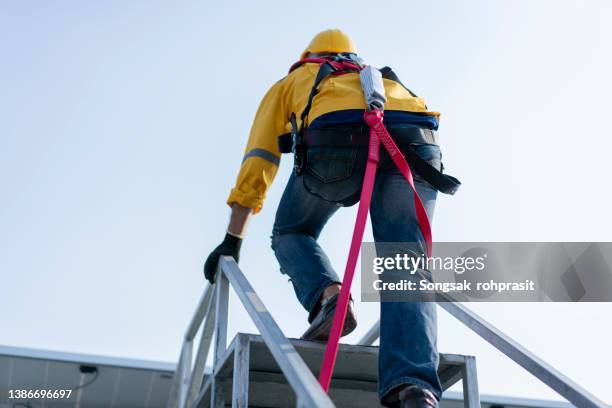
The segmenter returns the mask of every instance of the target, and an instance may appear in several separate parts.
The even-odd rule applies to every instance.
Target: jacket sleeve
[[[288,118],[284,92],[283,81],[278,81],[266,94],[260,104],[253,123],[235,186],[231,191],[227,203],[230,207],[235,202],[242,206],[253,209],[254,212],[259,212],[262,208],[266,193],[275,178],[280,162],[281,154],[278,147],[278,136],[287,132]]]

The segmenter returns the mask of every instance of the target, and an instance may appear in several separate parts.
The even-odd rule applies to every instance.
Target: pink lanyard
[[[344,324],[350,295],[350,291],[360,250],[374,186],[377,166],[379,159],[380,143],[382,143],[400,172],[409,183],[413,191],[416,213],[420,229],[425,240],[427,248],[427,257],[431,256],[432,244],[431,228],[426,211],[415,187],[412,172],[404,157],[391,137],[383,124],[383,112],[377,109],[364,112],[364,118],[370,129],[370,138],[368,150],[368,160],[364,176],[356,220],[341,289],[327,346],[319,377],[319,381],[326,393],[329,388],[337,354],[341,334]]]

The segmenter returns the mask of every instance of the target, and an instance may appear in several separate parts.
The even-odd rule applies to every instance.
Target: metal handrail
[[[275,360],[295,393],[298,407],[315,407],[330,408],[334,406],[329,396],[325,393],[308,367],[290,342],[284,335],[261,300],[240,269],[234,259],[228,256],[222,256],[219,263],[216,283],[207,287],[203,294],[185,335],[178,366],[175,373],[168,403],[168,408],[179,408],[190,407],[196,399],[196,395],[202,384],[204,373],[204,367],[212,341],[213,328],[215,335],[215,355],[211,380],[211,406],[219,405],[219,401],[215,401],[221,388],[216,383],[216,371],[226,349],[227,333],[227,304],[228,298],[227,289],[230,284],[250,316]],[[200,343],[193,370],[191,369],[193,342],[203,321],[205,321]]]
[[[197,308],[185,334],[178,365],[174,377],[168,404],[168,408],[179,408],[190,407],[194,402],[203,381],[205,365],[215,332],[215,356],[211,378],[211,406],[215,406],[214,402],[219,392],[216,382],[216,371],[226,349],[227,333],[227,317],[228,287],[231,285],[255,324],[270,352],[296,394],[298,406],[319,407],[333,407],[333,403],[324,392],[305,363],[282,332],[257,294],[235,262],[233,258],[224,256],[220,258],[216,283],[207,287],[202,295]],[[441,301],[437,303],[450,314],[508,357],[576,406],[588,408],[610,408],[606,404],[494,326],[459,302]],[[376,322],[357,344],[370,345],[380,337],[380,323]],[[192,369],[193,351],[193,343],[200,327],[204,321],[199,347]]]
[[[508,357],[576,406],[582,408],[609,408],[609,406],[517,342],[468,308],[457,302],[443,301],[438,303],[442,308]],[[358,344],[365,345],[370,345],[380,337],[380,323],[378,320],[363,337]]]

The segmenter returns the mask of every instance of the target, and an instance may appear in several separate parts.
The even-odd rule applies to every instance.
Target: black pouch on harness
[[[364,127],[354,126],[345,128],[339,127],[313,130],[309,129],[305,131],[303,139],[304,149],[304,159],[302,163],[302,170],[299,175],[302,179],[305,189],[312,194],[326,201],[332,202],[342,206],[351,206],[359,201],[368,154],[367,140],[369,131]]]
[[[332,202],[342,206],[351,206],[359,201],[367,159],[368,151],[366,146],[354,147],[340,147],[308,146],[305,150],[304,170],[301,175],[304,186],[308,192],[326,201]]]

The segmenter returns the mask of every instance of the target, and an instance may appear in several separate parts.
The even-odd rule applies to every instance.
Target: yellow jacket
[[[291,131],[289,119],[294,112],[298,119],[305,106],[319,68],[318,64],[306,63],[290,73],[271,87],[261,102],[253,123],[240,170],[235,186],[231,191],[227,202],[230,206],[235,202],[256,212],[262,208],[266,193],[273,181],[277,172],[281,155],[278,146],[278,137]],[[318,117],[324,114],[336,111],[352,109],[367,109],[358,73],[348,73],[337,76],[328,76],[319,86],[319,93],[315,97],[307,119],[310,124]],[[438,116],[438,112],[428,112],[423,98],[413,96],[398,82],[384,79],[387,100],[385,110],[417,112]]]

